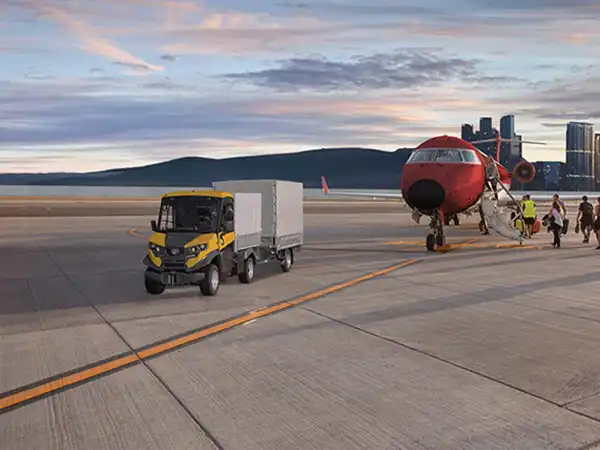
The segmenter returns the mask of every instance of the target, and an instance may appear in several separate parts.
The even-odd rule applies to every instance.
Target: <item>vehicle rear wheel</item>
[[[148,293],[154,295],[159,295],[163,293],[165,291],[166,287],[164,284],[147,276],[145,276],[145,288]]]
[[[255,261],[252,255],[245,259],[242,267],[242,271],[238,273],[238,278],[241,283],[248,284],[252,282],[254,278],[255,268]]]
[[[287,249],[282,253],[284,253],[283,258],[281,261],[281,265],[282,271],[286,273],[290,271],[293,263],[293,254],[292,249]]]
[[[219,288],[220,284],[220,276],[218,267],[214,264],[210,264],[206,269],[204,278],[200,284],[200,289],[202,294],[206,296],[214,296],[217,292]]]

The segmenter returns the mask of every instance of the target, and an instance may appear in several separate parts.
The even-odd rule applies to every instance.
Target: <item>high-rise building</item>
[[[515,130],[515,122],[514,115],[505,115],[500,120],[500,134],[501,138],[513,140],[512,142],[501,142],[501,155],[500,162],[510,170],[516,163],[520,159],[519,144],[514,141],[516,139]]]
[[[581,122],[568,122],[566,132],[566,148],[567,184],[571,190],[595,190],[595,176],[596,168],[594,164],[595,160],[594,155],[594,131],[593,124]]]
[[[594,190],[598,190],[600,187],[600,133],[596,133],[594,137],[594,146],[595,168],[595,186]]]
[[[492,125],[492,118],[490,117],[480,117],[480,123],[479,130],[481,134],[480,140],[481,139],[487,139],[491,138],[493,134]]]
[[[475,140],[474,138],[473,140],[474,134],[474,129],[472,124],[463,124],[461,127],[461,138],[466,141],[469,142]]]

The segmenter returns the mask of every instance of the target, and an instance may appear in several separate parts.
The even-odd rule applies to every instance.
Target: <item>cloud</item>
[[[171,61],[175,61],[179,58],[177,57],[179,56],[168,53],[166,54],[162,54],[160,58],[164,60]]]
[[[33,0],[30,4],[39,12],[46,15],[64,27],[81,41],[83,50],[101,56],[118,64],[126,66],[132,70],[126,73],[136,74],[161,71],[164,67],[151,64],[137,57],[118,47],[106,40],[96,35],[91,28],[65,11],[52,6],[41,0]]]
[[[347,62],[331,61],[324,57],[306,58],[294,58],[280,62],[277,68],[244,73],[228,74],[222,76],[227,79],[247,81],[259,86],[285,90],[308,89],[324,90],[387,89],[403,89],[443,82],[455,79],[474,81],[511,81],[512,77],[491,77],[483,75],[476,69],[481,60],[452,57],[445,57],[434,51],[407,49],[399,49],[391,53],[379,53],[369,56],[354,56]]]

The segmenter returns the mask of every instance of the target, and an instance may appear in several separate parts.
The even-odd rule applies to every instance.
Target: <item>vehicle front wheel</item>
[[[216,295],[220,285],[220,275],[218,267],[214,264],[210,264],[206,269],[204,278],[200,284],[200,289],[202,294],[206,296],[212,296]]]
[[[241,283],[248,284],[252,282],[254,278],[255,268],[255,261],[253,256],[249,256],[244,262],[242,267],[242,271],[238,273],[238,278]]]
[[[166,287],[164,284],[158,281],[153,279],[146,276],[145,279],[145,288],[148,293],[154,295],[159,295],[163,293],[165,291]]]

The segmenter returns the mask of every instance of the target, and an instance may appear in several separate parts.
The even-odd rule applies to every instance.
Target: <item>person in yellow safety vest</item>
[[[525,224],[525,237],[530,239],[533,232],[533,228],[536,218],[536,207],[529,194],[525,194],[521,203],[521,207],[523,212],[523,220]]]

